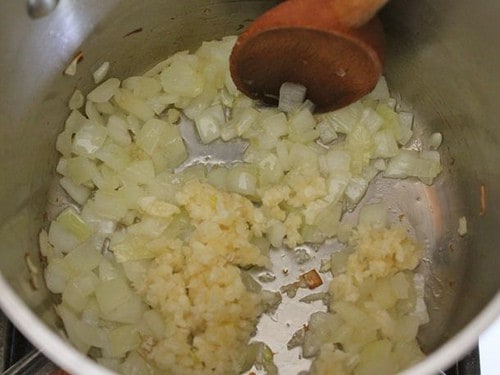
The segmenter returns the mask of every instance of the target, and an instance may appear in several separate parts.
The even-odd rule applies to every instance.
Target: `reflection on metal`
[[[28,13],[31,18],[40,18],[45,16],[52,12],[58,4],[59,0],[27,0],[27,9]]]

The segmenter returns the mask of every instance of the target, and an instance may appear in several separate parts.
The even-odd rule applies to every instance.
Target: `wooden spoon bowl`
[[[383,68],[384,50],[384,35],[382,26],[378,18],[372,16],[387,1],[383,0],[360,0],[356,7],[357,0],[289,0],[272,9],[254,21],[246,31],[238,38],[230,58],[230,66],[232,77],[237,87],[248,96],[273,104],[277,102],[280,86],[285,82],[299,83],[307,87],[307,96],[316,106],[316,111],[327,111],[343,107],[359,99],[370,92],[379,80]]]

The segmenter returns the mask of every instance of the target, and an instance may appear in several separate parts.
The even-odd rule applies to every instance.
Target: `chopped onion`
[[[317,125],[317,129],[319,130],[319,136],[323,144],[328,144],[337,139],[339,137],[338,136],[333,127],[328,123],[324,121]]]
[[[70,110],[75,110],[79,109],[84,105],[84,101],[85,101],[84,97],[80,90],[76,89],[73,93],[69,101],[68,106]]]
[[[81,205],[85,203],[89,197],[91,193],[90,189],[82,185],[74,183],[73,180],[67,177],[62,177],[59,182],[61,186],[68,194],[74,201]]]
[[[286,82],[281,85],[279,92],[279,102],[278,107],[281,111],[286,112],[290,112],[294,109],[301,105],[304,101],[306,94],[307,90],[305,86],[299,84],[288,82]]]
[[[75,237],[78,241],[83,242],[91,236],[92,232],[91,228],[87,225],[83,219],[71,208],[67,208],[61,213],[60,213],[55,222],[61,224],[61,229],[65,231],[69,234]]]
[[[429,139],[429,146],[432,150],[436,150],[440,147],[443,138],[441,133],[437,132],[431,135]]]
[[[110,63],[106,61],[107,62],[103,62],[95,71],[94,70],[93,77],[95,84],[98,84],[103,81],[108,72],[110,67]]]
[[[256,173],[249,168],[243,164],[239,164],[228,171],[226,179],[226,185],[228,190],[232,192],[238,193],[244,195],[252,196],[256,194],[257,178]]]
[[[441,166],[439,158],[439,154],[435,151],[430,151],[421,154],[417,151],[411,150],[401,150],[399,154],[392,158],[390,160],[384,173],[384,177],[399,178],[405,178],[411,176],[417,177],[428,183],[432,183],[433,179],[441,172]]]
[[[88,123],[80,128],[80,130],[75,134],[72,147],[72,150],[75,154],[83,156],[89,156],[97,151],[104,143],[106,139],[107,135],[107,131],[105,127],[96,124]]]
[[[118,116],[112,115],[108,119],[107,125],[106,125],[108,136],[118,145],[124,147],[131,145],[131,138],[126,121],[122,118]]]
[[[373,90],[366,96],[369,98],[375,100],[385,100],[390,98],[390,94],[387,83],[385,77],[381,76],[377,84]]]
[[[378,252],[395,250],[378,245],[362,256],[355,251],[366,230],[374,230],[372,242],[388,230],[387,208],[383,203],[368,205],[359,210],[358,225],[342,218],[344,211],[356,208],[379,171],[392,178],[416,177],[429,185],[441,170],[438,136],[431,136],[418,151],[401,149],[413,136],[413,114],[395,111],[397,101],[390,97],[384,77],[372,92],[360,101],[328,114],[314,115],[314,103],[305,99],[306,87],[287,83],[280,88],[279,108],[262,107],[237,91],[228,68],[228,57],[236,37],[205,43],[194,53],[180,52],[170,57],[142,76],[104,80],[110,65],[105,63],[94,76],[101,83],[85,97],[76,90],[68,105],[72,110],[55,146],[62,155],[56,170],[63,176],[59,184],[81,208],[64,210],[40,236],[40,245],[48,263],[45,274],[49,290],[62,295],[58,310],[71,341],[81,350],[104,356],[99,361],[120,373],[154,371],[160,356],[165,371],[182,372],[182,362],[197,366],[204,354],[193,349],[206,338],[195,333],[186,340],[178,326],[190,328],[186,317],[196,316],[208,332],[217,327],[219,305],[207,315],[205,301],[232,301],[222,309],[232,317],[244,312],[244,321],[234,322],[250,336],[251,324],[263,310],[273,314],[281,301],[281,293],[266,291],[242,268],[255,264],[263,267],[257,278],[264,283],[276,279],[268,272],[270,247],[294,247],[298,264],[310,260],[311,254],[299,245],[308,242],[319,244],[335,238],[346,246],[321,264],[321,272],[329,271],[334,275],[330,290],[300,297],[306,303],[322,299],[330,311],[313,314],[303,337],[296,338],[305,357],[315,356],[312,371],[365,373],[372,367],[386,373],[423,357],[415,338],[419,326],[429,320],[424,299],[424,282],[398,261],[391,267]],[[207,167],[203,161],[181,165],[189,156],[178,123],[182,116],[193,121],[202,143],[224,148],[223,142],[239,137],[248,143],[242,163]],[[253,367],[276,374],[272,350],[263,343],[246,344],[245,336],[233,342],[230,334],[227,339],[236,351],[245,350],[239,357],[226,347],[227,356],[246,369]],[[292,298],[302,289],[319,287],[324,281],[314,269],[279,290]],[[174,365],[169,362],[168,336],[185,342]],[[416,264],[418,258],[409,247],[401,256]],[[233,225],[233,216],[244,221]],[[155,344],[159,354],[150,355]],[[216,257],[218,267],[209,268]],[[357,256],[366,260],[359,266]],[[389,247],[393,237],[386,238]],[[84,114],[76,110],[84,106]]]
[[[459,218],[458,225],[458,234],[461,236],[463,236],[467,234],[467,221],[465,216],[463,216]]]
[[[145,307],[139,296],[134,293],[128,286],[124,280],[120,278],[116,278],[111,280],[102,282],[96,288],[95,293],[99,306],[105,318],[112,321],[124,323],[136,323],[140,320],[145,309]]]
[[[101,103],[108,102],[116,93],[120,85],[120,81],[115,78],[110,78],[98,86],[90,92],[87,96],[88,99],[96,103]]]
[[[155,113],[150,105],[144,100],[140,98],[133,95],[129,90],[123,89],[118,89],[114,96],[114,100],[118,106],[128,113],[135,116],[142,121],[146,121],[152,119],[155,115]]]

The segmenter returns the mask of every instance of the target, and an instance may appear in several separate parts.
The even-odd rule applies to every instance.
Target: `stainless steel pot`
[[[0,3],[0,169],[1,173],[0,214],[0,306],[27,337],[54,361],[74,374],[104,374],[108,372],[77,352],[58,335],[60,328],[52,308],[53,297],[45,290],[37,245],[37,235],[44,222],[44,213],[52,198],[48,194],[57,158],[53,144],[67,114],[66,103],[76,85],[85,92],[92,86],[91,73],[104,61],[112,62],[112,75],[121,77],[141,72],[176,50],[196,47],[202,41],[237,33],[254,17],[273,5],[274,1],[254,0],[239,1],[231,0],[150,0],[146,2],[137,0],[61,0],[54,12],[42,19],[30,20],[23,1],[5,0]],[[429,252],[425,266],[428,282],[427,298],[432,320],[420,333],[420,341],[430,357],[405,373],[410,374],[430,374],[448,366],[475,344],[479,334],[500,314],[500,237],[496,235],[500,225],[500,141],[500,107],[497,103],[500,92],[500,60],[497,37],[500,14],[497,0],[393,0],[382,13],[388,37],[388,59],[385,73],[390,84],[416,114],[425,132],[440,131],[444,138],[443,155],[445,170],[434,186],[418,191],[424,202],[410,199],[414,191],[407,191],[408,184],[399,186],[400,206],[413,217],[419,229],[427,233]],[[80,50],[84,57],[74,78],[62,75],[64,69]],[[467,217],[468,233],[463,238],[456,235],[458,220],[461,215]]]

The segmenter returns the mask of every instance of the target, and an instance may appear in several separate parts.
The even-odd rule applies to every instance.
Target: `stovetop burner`
[[[3,375],[60,375],[59,368],[46,358],[35,348],[31,344],[8,320],[0,311],[0,369]],[[439,375],[480,375],[480,371],[479,350],[476,348],[464,358],[449,369]]]

